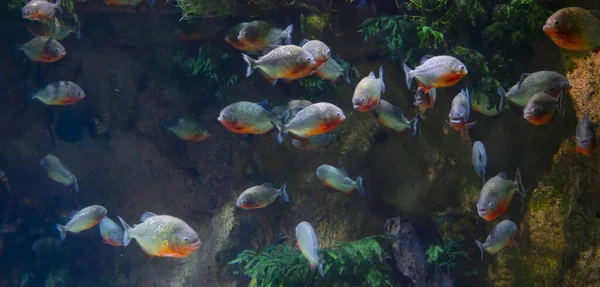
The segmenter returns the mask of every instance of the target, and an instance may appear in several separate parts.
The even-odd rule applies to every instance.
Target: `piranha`
[[[159,121],[161,126],[164,133],[172,132],[174,134],[179,138],[183,140],[190,141],[194,141],[198,142],[204,140],[210,136],[208,129],[201,123],[197,121],[192,119],[178,118],[173,120],[169,122],[161,118]]]
[[[549,17],[543,27],[543,31],[548,35],[555,44],[564,49],[576,51],[585,51],[592,50],[596,53],[600,52],[600,21],[598,18],[599,12],[595,11],[590,11],[576,7],[567,7],[559,10]]]
[[[225,39],[225,41],[237,49],[242,50],[246,50],[246,43],[239,40],[238,41],[239,32],[249,24],[249,22],[242,22],[233,26],[227,33]]]
[[[296,244],[299,248],[304,257],[309,261],[311,270],[318,268],[320,274],[324,279],[325,275],[323,268],[325,262],[319,255],[319,251],[318,240],[315,232],[311,224],[305,221],[298,224],[295,230],[297,243]]]
[[[85,208],[79,211],[74,211],[69,222],[65,225],[56,224],[56,227],[60,234],[60,239],[63,240],[66,238],[67,232],[76,233],[86,230],[91,228],[97,224],[105,217],[107,213],[107,209],[105,207],[98,205],[93,205]]]
[[[313,104],[303,109],[287,124],[281,124],[280,122],[272,121],[272,123],[277,129],[279,133],[278,138],[279,143],[283,142],[285,135],[288,135],[304,143],[310,137],[330,132],[338,127],[346,118],[342,110],[338,107],[329,103],[322,102],[320,103]]]
[[[252,187],[244,191],[239,197],[236,202],[236,206],[245,209],[256,209],[263,208],[271,204],[281,196],[285,202],[290,202],[290,199],[287,193],[287,186],[286,182],[280,189],[275,188],[271,183],[266,183],[261,185]]]
[[[370,74],[359,82],[356,87],[353,94],[352,101],[354,109],[362,112],[366,112],[370,110],[375,106],[379,106],[381,101],[381,95],[385,90],[385,85],[383,81],[383,65],[381,65],[379,69],[379,77],[378,79],[372,71]]]
[[[77,179],[72,173],[62,162],[59,158],[51,154],[48,154],[41,159],[40,165],[47,173],[50,178],[56,182],[63,184],[63,185],[72,187],[76,192],[79,192],[79,188]]]
[[[421,64],[412,70],[404,62],[404,71],[406,75],[406,83],[408,88],[410,89],[413,79],[416,79],[420,86],[424,88],[425,92],[429,92],[429,89],[434,88],[440,88],[453,86],[466,76],[468,72],[466,66],[459,60],[451,56],[442,55],[444,56],[426,56],[421,59]]]
[[[200,247],[201,242],[197,234],[189,225],[179,218],[167,215],[157,215],[150,212],[144,212],[140,218],[141,223],[131,227],[120,217],[118,217],[124,227],[123,246],[128,246],[132,239],[136,239],[143,251],[150,257],[156,256],[165,257],[183,258],[189,255]]]
[[[402,109],[394,105],[382,99],[380,105],[373,108],[372,112],[378,124],[393,129],[399,135],[404,134],[407,130],[411,130],[414,137],[418,134],[418,125],[420,121],[420,116],[418,115],[409,121],[404,115]]]
[[[271,111],[277,114],[277,117],[281,119],[284,124],[289,122],[292,119],[303,109],[313,104],[313,103],[307,100],[294,100],[290,99],[286,104],[276,107]]]
[[[576,152],[581,154],[587,156],[591,155],[595,145],[595,136],[593,128],[595,125],[588,117],[584,115],[578,123],[576,129]]]
[[[64,47],[61,43],[54,39],[44,36],[39,36],[41,37],[36,37],[19,47],[19,50],[23,51],[27,57],[31,60],[35,62],[52,63],[56,62],[61,59],[66,55],[66,51]]]
[[[51,20],[55,18],[57,9],[61,14],[62,12],[61,0],[57,0],[55,3],[49,2],[45,0],[30,0],[22,9],[22,17],[25,19],[37,21],[47,20]]]
[[[108,217],[105,216],[99,223],[99,228],[101,237],[105,243],[114,246],[123,246],[123,230],[118,224]]]
[[[305,39],[301,41],[300,46],[311,54],[316,63],[314,68],[315,70],[322,66],[326,61],[328,61],[331,55],[331,49],[327,45],[322,42],[318,40],[309,40]]]
[[[278,79],[293,80],[300,79],[309,75],[315,71],[316,63],[313,57],[309,52],[302,48],[294,45],[284,45],[274,49],[264,56],[256,60],[244,54],[242,54],[244,60],[248,65],[246,75],[247,78],[252,74],[255,69],[259,69],[262,75],[273,85],[275,85]]]
[[[346,83],[350,84],[349,72],[352,66],[348,65],[347,64],[346,68],[342,68],[333,58],[329,58],[327,61],[316,70],[315,74],[319,77],[326,80],[331,81],[331,83],[335,85],[339,80],[343,78]]]
[[[485,186],[486,180],[485,175],[487,164],[487,155],[485,147],[481,141],[477,141],[473,144],[472,151],[472,164],[476,172],[482,180],[482,182]]]
[[[526,193],[525,189],[522,183],[521,176],[519,169],[517,168],[515,179],[514,181],[508,180],[506,174],[502,172],[488,180],[481,189],[480,197],[477,206],[479,216],[488,221],[491,221],[505,213],[514,198],[516,192],[525,197]]]
[[[555,110],[558,110],[559,114],[562,113],[562,105],[563,91],[561,90],[559,94],[558,98],[554,98],[546,93],[542,92],[537,93],[529,99],[527,106],[523,109],[523,117],[529,122],[534,125],[542,125],[546,123],[551,120]]]
[[[41,22],[31,22],[27,27],[28,31],[35,36],[43,37],[47,37],[58,40],[63,40],[73,33],[77,33],[76,34],[79,39],[80,35],[80,28],[81,22],[78,22],[77,28],[69,25],[58,18],[54,18],[53,20],[45,20]]]
[[[526,73],[521,75],[521,79],[507,92],[501,87],[497,88],[501,97],[513,103],[522,108],[526,107],[531,97],[540,92],[545,92],[553,95],[560,90],[566,91],[571,87],[567,78],[559,73],[552,71],[539,71],[532,73]]]
[[[340,126],[337,130],[331,133],[327,133],[314,136],[308,138],[304,143],[296,139],[292,139],[292,144],[295,148],[313,150],[323,148],[327,149],[330,145],[337,141],[337,142],[341,142],[341,134],[344,129]]]
[[[500,222],[500,223],[493,227],[489,235],[483,244],[479,240],[474,240],[481,251],[481,259],[483,261],[484,251],[491,255],[495,254],[511,243],[515,238],[518,230],[517,225],[513,222],[509,220],[504,220]]]
[[[423,113],[429,109],[433,108],[437,97],[436,88],[432,88],[428,91],[430,92],[425,92],[425,88],[419,87],[414,97],[415,98],[414,105],[418,107],[421,114],[422,113]]]
[[[33,99],[37,99],[43,103],[47,105],[60,106],[70,105],[78,102],[87,96],[81,87],[74,83],[69,81],[57,81],[49,84],[43,89],[31,94],[27,94],[26,102],[27,102]]]
[[[462,89],[460,93],[455,96],[452,102],[451,109],[449,115],[449,121],[446,122],[456,131],[461,131],[472,128],[476,123],[476,121],[472,122],[468,122],[469,120],[471,109],[469,90]]]
[[[359,176],[354,180],[352,180],[344,169],[339,169],[334,167],[330,165],[322,165],[317,168],[316,173],[317,178],[321,181],[324,185],[343,192],[348,196],[355,190],[364,197],[366,195],[364,190],[363,183],[363,177]]]
[[[283,30],[274,27],[266,21],[256,20],[246,24],[244,27],[241,27],[237,38],[239,42],[243,43],[243,51],[254,52],[261,51],[269,46],[279,45],[283,43],[286,45],[290,45],[292,43],[292,39],[291,35],[293,30],[293,25],[287,26],[285,30]]]
[[[277,120],[277,118],[275,114],[264,109],[261,105],[255,103],[244,101],[231,104],[222,110],[217,120],[230,131],[239,134],[266,134],[272,131],[274,128],[271,122]]]

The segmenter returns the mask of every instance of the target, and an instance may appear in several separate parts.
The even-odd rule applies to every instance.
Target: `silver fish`
[[[477,245],[481,251],[481,259],[483,261],[484,251],[490,254],[495,254],[512,242],[514,239],[518,230],[517,225],[513,222],[509,220],[504,220],[497,225],[493,227],[489,235],[483,244],[479,240],[475,240]]]
[[[324,260],[319,256],[318,249],[319,251],[318,240],[316,234],[313,228],[310,223],[304,221],[297,225],[296,230],[295,228],[296,234],[297,246],[299,247],[304,257],[309,261],[311,270],[313,270],[318,267],[319,272],[322,277],[326,277],[325,276],[323,268]]]
[[[472,163],[477,173],[482,180],[484,185],[486,181],[485,174],[485,173],[487,165],[487,156],[485,148],[482,142],[478,141],[477,141],[473,144],[472,151]]]

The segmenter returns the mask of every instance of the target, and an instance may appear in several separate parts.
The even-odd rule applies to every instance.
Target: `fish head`
[[[492,217],[494,213],[494,212],[497,208],[499,202],[498,198],[495,195],[491,194],[486,195],[488,196],[484,196],[480,197],[479,202],[478,200],[477,207],[478,215],[483,218],[489,221],[494,219]]]
[[[316,70],[317,68],[317,64],[314,57],[307,51],[305,50],[301,52],[303,53],[299,53],[295,60],[295,66],[299,68],[307,67],[311,69],[312,70]]]
[[[255,25],[251,24],[247,25],[239,31],[237,38],[238,41],[245,42],[253,42],[257,40],[259,35],[257,27],[255,27]]]
[[[343,110],[338,107],[332,104],[328,104],[325,108],[321,114],[321,116],[325,123],[331,124],[335,124],[340,123],[346,119],[346,115],[345,117]]]
[[[174,233],[172,238],[170,244],[171,249],[179,255],[183,256],[183,257],[188,255],[199,248],[201,244],[201,240],[200,240],[198,235],[188,224],[182,223],[184,225],[177,229]]]
[[[358,88],[352,99],[353,108],[356,110],[361,110],[363,106],[368,106],[369,104],[369,100],[368,96],[363,89]]]
[[[65,83],[67,86],[67,98],[74,99],[82,99],[86,97],[86,94],[83,89],[79,86],[71,82],[67,82]]]
[[[47,49],[47,52],[54,57],[59,58],[60,58],[66,55],[66,50],[62,44],[61,44],[57,41],[53,39],[53,40],[50,41],[50,44]]]
[[[320,41],[316,40],[312,40],[307,43],[302,47],[307,51],[314,57],[317,67],[321,66],[323,64],[330,58],[331,54],[331,50],[327,45]]]
[[[459,130],[462,130],[467,123],[468,119],[468,114],[466,110],[460,106],[456,107],[453,107],[450,112],[449,115],[449,122],[448,120],[449,125],[455,129],[459,128]]]
[[[571,31],[571,24],[574,18],[570,14],[567,9],[561,9],[556,12],[549,17],[545,23],[543,27],[543,31],[551,38],[558,37],[562,38]]]
[[[236,202],[236,206],[240,208],[247,209],[252,209],[256,208],[261,205],[260,204],[254,197],[247,194],[242,194],[238,199]]]
[[[302,142],[296,139],[293,139],[292,141],[292,145],[295,147],[302,147]]]
[[[465,64],[460,61],[461,60],[455,59],[451,62],[451,70],[453,74],[460,76],[460,78],[464,77],[465,76],[468,74],[468,70]]]
[[[35,7],[32,6],[28,3],[23,7],[21,11],[22,13],[22,18],[27,19],[28,19],[32,18],[35,14]]]

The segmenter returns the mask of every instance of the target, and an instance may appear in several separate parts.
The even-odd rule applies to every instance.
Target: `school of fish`
[[[247,63],[246,77],[250,77],[257,70],[271,85],[276,85],[279,79],[286,83],[312,76],[320,77],[335,84],[341,79],[350,85],[349,68],[342,68],[332,57],[332,51],[323,41],[305,39],[295,46],[292,40],[293,24],[281,29],[261,20],[238,23],[226,33],[225,41],[242,52],[241,58]],[[342,140],[343,124],[348,117],[341,108],[331,103],[288,99],[284,104],[274,107],[265,102],[240,101],[224,107],[216,120],[230,132],[243,135],[269,135],[274,133],[279,144],[288,140],[295,149],[320,150]],[[425,111],[433,109],[440,90],[458,84],[469,73],[466,65],[457,58],[448,55],[424,56],[414,69],[404,62],[404,82],[409,90],[415,80],[418,85],[414,100],[416,115],[409,120],[400,107],[383,98],[386,88],[384,81],[384,65],[379,66],[378,75],[372,71],[358,82],[348,103],[359,113],[371,112],[377,125],[385,127],[400,135],[408,131],[413,136],[418,136],[419,124]],[[183,220],[173,216],[143,212],[139,223],[132,226],[119,216],[120,225],[108,217],[108,209],[99,205],[91,205],[71,213],[64,225],[56,224],[60,239],[64,240],[69,233],[77,234],[98,225],[101,239],[110,246],[128,246],[133,238],[148,257],[186,257],[201,247],[201,241],[196,231]],[[525,120],[536,126],[550,123],[556,113],[562,114],[563,102],[571,87],[565,75],[552,71],[538,71],[522,75],[515,85],[507,91],[499,87],[498,115],[510,104],[520,110]],[[73,33],[79,38],[80,23],[69,24],[60,19],[62,11],[61,1],[31,0],[22,9],[22,18],[34,21],[28,29],[35,37],[18,48],[33,62],[52,63],[59,61],[67,55],[66,49],[60,42]],[[508,212],[517,193],[525,198],[527,193],[518,167],[512,180],[503,172],[486,180],[488,160],[485,144],[477,140],[472,146],[472,164],[482,183],[479,199],[476,205],[478,215],[488,222],[501,218]],[[600,21],[596,12],[574,7],[559,10],[549,17],[542,29],[557,46],[567,50],[600,52]],[[66,106],[75,104],[87,97],[81,86],[69,81],[56,81],[34,91],[26,92],[26,103],[35,99],[47,106]],[[268,208],[280,198],[289,204],[288,186],[285,182],[278,188],[269,182],[247,188],[241,193],[235,203],[237,207],[247,210]],[[355,191],[362,196],[367,195],[362,175],[353,179],[344,168],[323,164],[315,170],[315,177],[325,186],[350,196]],[[183,141],[198,142],[205,141],[212,134],[203,123],[191,117],[177,117],[169,120],[159,118],[159,125],[165,135],[172,134]],[[297,245],[312,269],[317,269],[321,276],[326,277],[325,262],[320,254],[317,234],[311,224],[304,220],[295,229]],[[463,133],[474,127],[477,121],[470,120],[472,109],[469,89],[465,88],[453,98],[446,123],[455,131]],[[475,241],[482,253],[495,254],[517,238],[518,227],[514,222],[504,219],[492,228],[485,242]],[[56,155],[48,154],[41,159],[40,166],[50,179],[78,193],[80,189],[77,177]],[[585,115],[576,126],[576,152],[591,157],[595,146],[594,129],[596,125]],[[137,6],[145,4],[143,0],[105,0],[106,4],[112,6]],[[0,175],[4,188],[11,188],[3,171]],[[152,8],[155,1],[147,1]]]

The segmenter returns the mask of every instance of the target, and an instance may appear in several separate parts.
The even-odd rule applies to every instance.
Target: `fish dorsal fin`
[[[300,47],[302,47],[307,43],[310,41],[307,39],[303,39],[299,44]]]
[[[273,184],[269,183],[265,183],[261,185],[262,187],[269,188],[273,188]]]
[[[376,79],[376,78],[375,74],[371,71],[368,76],[369,78]]]
[[[598,10],[588,10],[588,12],[589,12],[594,16],[599,19],[600,19],[600,11]]]
[[[506,173],[502,172],[500,172],[497,176],[503,179],[508,180],[508,177]]]
[[[532,74],[530,73],[523,73],[522,75],[521,73],[520,79],[517,85],[518,88],[520,88],[524,80],[530,75]]]
[[[144,223],[142,222],[144,222],[148,219],[152,217],[157,216],[157,215],[151,212],[145,212],[141,215],[140,222]]]
[[[422,65],[428,60],[434,57],[433,55],[424,55],[420,60],[420,65]]]

